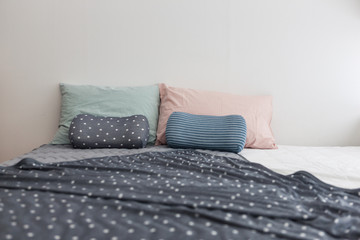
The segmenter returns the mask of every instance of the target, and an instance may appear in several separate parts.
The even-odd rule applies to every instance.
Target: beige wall
[[[281,144],[312,145],[360,145],[360,1],[356,0],[183,0],[131,0],[127,1],[77,0],[34,0],[30,1],[0,0],[0,161],[4,161],[50,141],[57,128],[60,107],[59,82],[108,85],[139,85],[163,82],[177,86],[233,92],[241,94],[270,94],[274,96],[274,108],[273,127],[276,139]]]

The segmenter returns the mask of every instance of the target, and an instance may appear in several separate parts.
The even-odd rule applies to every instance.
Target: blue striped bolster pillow
[[[217,116],[197,115],[181,112],[174,112],[169,117],[166,128],[166,141],[169,146],[175,148],[186,148],[205,149],[223,151],[239,153],[243,149],[245,144],[247,131],[245,119],[239,115]]]

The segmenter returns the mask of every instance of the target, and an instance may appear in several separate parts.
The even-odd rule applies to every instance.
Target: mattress
[[[299,171],[307,171],[326,183],[345,188],[360,188],[360,147],[314,147],[294,146],[280,145],[278,149],[272,150],[248,149],[244,149],[240,154],[250,161],[259,163],[278,173],[287,175]]]
[[[242,156],[252,162],[259,163],[280,174],[288,175],[298,171],[307,171],[326,183],[345,188],[360,188],[360,147],[309,147],[299,146],[279,145],[279,149],[267,150],[245,148],[241,153],[240,156],[236,154],[223,152],[198,150],[209,153],[216,153],[217,155],[240,158]],[[30,152],[3,163],[0,166],[9,166],[15,164],[24,158],[33,158],[42,162],[47,163],[78,160],[93,157],[120,155],[153,151],[168,151],[172,149],[165,146],[151,146],[146,148],[140,149],[75,149],[68,145],[53,145],[47,144]]]

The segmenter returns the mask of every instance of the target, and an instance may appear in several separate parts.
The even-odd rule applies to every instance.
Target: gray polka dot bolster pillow
[[[169,146],[175,148],[186,148],[203,149],[223,151],[238,153],[245,147],[247,129],[245,119],[239,115],[215,116],[201,115],[197,115],[181,112],[173,112],[170,116],[167,122],[166,133],[166,141]]]
[[[127,117],[104,117],[87,114],[80,114],[75,117],[70,124],[69,133],[69,139],[74,148],[142,148],[146,146],[149,138],[149,124],[147,118],[142,115],[135,115]]]

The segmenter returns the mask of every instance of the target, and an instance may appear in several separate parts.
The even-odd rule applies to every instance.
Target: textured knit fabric
[[[167,144],[171,147],[176,148],[192,148],[197,149],[197,148],[232,152],[239,153],[244,147],[246,139],[246,123],[243,117],[239,115],[217,116],[197,115],[181,112],[174,112],[169,118],[168,123],[167,121],[166,135]]]

